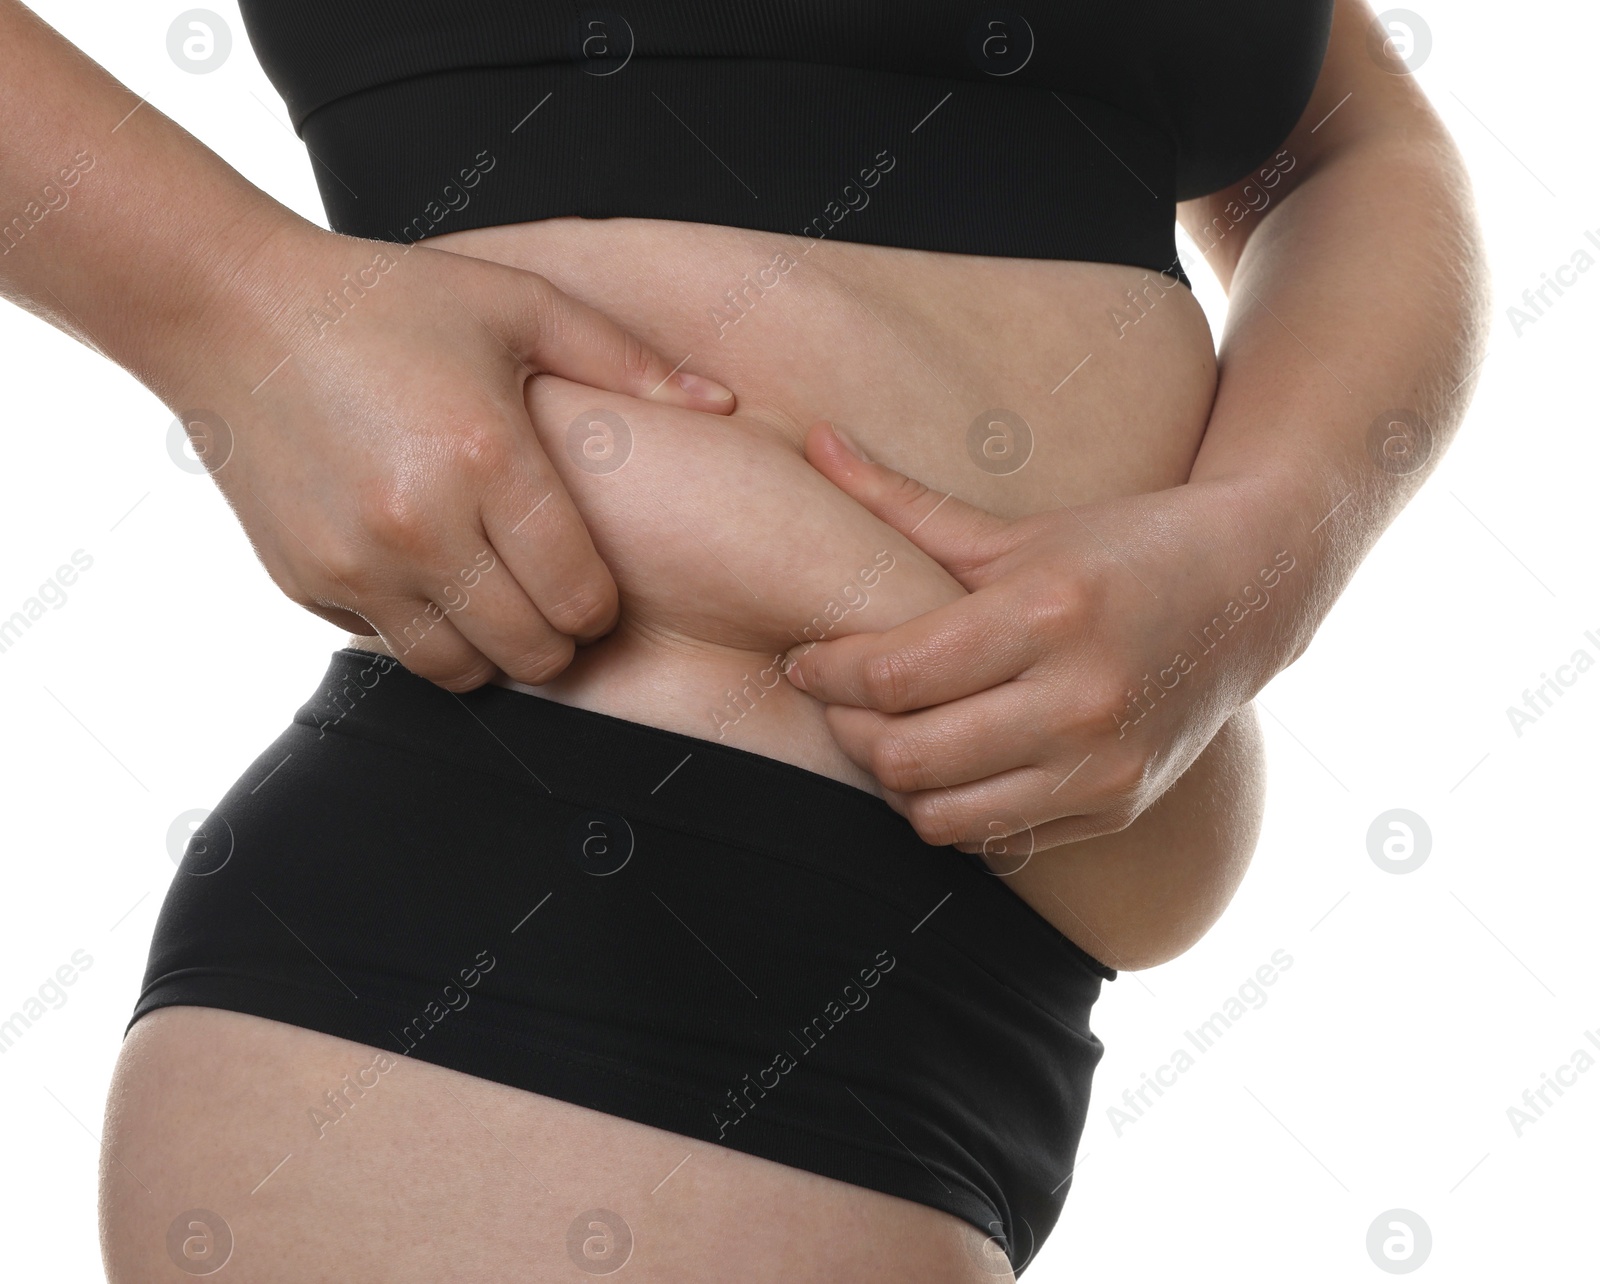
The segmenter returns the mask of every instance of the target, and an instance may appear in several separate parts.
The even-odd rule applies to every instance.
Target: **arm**
[[[1186,206],[1182,214],[1232,293],[1217,398],[1187,484],[1005,521],[850,454],[819,429],[806,442],[812,465],[949,569],[970,595],[889,632],[797,649],[790,679],[829,704],[828,726],[848,755],[876,776],[926,841],[977,850],[987,837],[1025,832],[1031,850],[1074,844],[1070,859],[1030,865],[1029,879],[1064,892],[1091,850],[1120,858],[1147,834],[1192,833],[1196,841],[1173,859],[1217,863],[1254,835],[1170,822],[1205,794],[1206,750],[1268,680],[1299,655],[1367,550],[1425,475],[1417,456],[1436,458],[1461,415],[1487,326],[1485,273],[1466,182],[1453,146],[1413,83],[1382,69],[1368,54],[1369,14],[1360,0],[1339,0],[1329,50],[1311,102],[1285,148],[1294,161],[1263,203],[1259,181]],[[1248,758],[1252,730],[1241,722],[1231,736]]]
[[[616,588],[528,421],[522,387],[542,370],[609,390],[725,414],[735,403],[721,386],[685,381],[662,356],[537,275],[429,249],[357,240],[321,230],[261,192],[185,131],[127,89],[15,0],[0,3],[0,292],[125,368],[183,418],[272,578],[296,602],[347,631],[381,635],[415,671],[457,689],[479,685],[499,669],[530,683],[548,680],[572,658],[574,637],[596,637],[615,621]],[[355,305],[330,319],[323,300],[348,288]]]
[[[1364,0],[1338,0],[1327,58],[1309,105],[1281,151],[1293,162],[1273,188],[1254,176],[1222,192],[1180,206],[1180,220],[1229,294],[1216,400],[1190,482],[1237,493],[1234,508],[1262,566],[1285,544],[1305,569],[1276,586],[1275,628],[1253,634],[1256,669],[1245,677],[1250,695],[1300,654],[1363,558],[1440,459],[1465,411],[1485,347],[1489,316],[1488,278],[1464,166],[1440,120],[1401,63],[1378,64],[1368,35],[1375,21]]]
[[[316,230],[260,191],[195,139],[119,83],[16,0],[0,0],[0,112],[7,122],[0,162],[0,293],[122,366],[164,400],[184,381],[178,354],[195,352],[209,336],[215,348],[240,339],[251,298],[266,302],[270,258],[262,252],[275,233]]]

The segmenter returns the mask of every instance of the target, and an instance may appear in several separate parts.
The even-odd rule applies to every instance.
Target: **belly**
[[[781,679],[776,660],[798,642],[890,627],[962,594],[941,567],[814,472],[799,454],[805,428],[821,417],[845,427],[873,458],[998,515],[1016,516],[1185,482],[1210,411],[1217,371],[1206,319],[1188,290],[1139,267],[957,255],[795,238],[725,227],[650,220],[565,218],[454,233],[428,245],[534,271],[621,322],[670,357],[735,389],[740,405],[731,417],[695,415],[541,376],[528,382],[529,416],[619,584],[622,619],[613,634],[583,649],[560,679],[525,693],[738,746],[877,792],[876,783],[842,754],[826,731],[820,704]],[[381,640],[356,637],[355,643],[383,651]]]

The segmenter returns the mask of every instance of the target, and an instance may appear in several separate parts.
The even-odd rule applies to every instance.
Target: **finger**
[[[595,547],[586,523],[530,426],[523,427],[527,447],[503,484],[488,491],[481,502],[483,529],[504,569],[542,618],[556,631],[588,642],[602,636],[616,624],[619,608],[618,590],[609,569]]]
[[[1021,767],[961,785],[904,793],[895,793],[890,805],[908,820],[923,841],[935,846],[956,846],[964,850],[983,850],[991,854],[1026,854],[1037,845],[1034,836],[1038,830],[1055,819],[1050,813],[1059,808],[1048,799],[1049,783],[1044,775],[1032,767]]]
[[[1030,825],[1027,831],[1028,841],[1033,851],[1042,851],[1119,832],[1126,828],[1126,822],[1119,812],[1108,810],[1094,813],[1062,817]],[[980,852],[985,846],[981,843],[957,843],[958,850]]]
[[[558,630],[538,608],[500,558],[488,535],[482,532],[474,552],[459,552],[448,564],[458,568],[421,585],[427,597],[443,609],[460,636],[501,671],[520,682],[535,686],[552,680],[568,667],[576,650],[573,638]]]
[[[495,677],[496,665],[462,636],[442,606],[421,597],[389,599],[367,606],[372,628],[383,641],[391,654],[411,671],[448,690],[460,693],[480,686]]]
[[[997,839],[1021,839],[1003,844],[1011,853],[1041,850],[1122,831],[1135,815],[1127,801],[1110,802],[1099,780],[1087,785],[1089,795],[1103,800],[1091,803],[1073,788],[1096,767],[1098,759],[1090,758],[1066,788],[1059,787],[1064,773],[1029,765],[959,785],[898,795],[898,809],[927,843],[956,846],[962,850],[998,854]]]
[[[311,613],[334,625],[344,631],[359,636],[374,636],[373,626],[366,618],[346,608],[324,601],[310,602],[302,601],[297,603]]]
[[[501,298],[506,313],[502,338],[517,356],[537,372],[549,372],[591,387],[710,413],[730,413],[736,405],[734,394],[720,383],[682,369],[683,361],[671,362],[637,336],[596,309],[579,302],[536,273],[524,273],[525,280]]]
[[[1008,682],[968,697],[910,713],[884,715],[871,710],[831,704],[825,713],[828,729],[843,752],[886,788],[901,793],[961,785],[1039,762],[1048,754],[1056,761],[1074,757],[1071,746],[1064,746],[1035,716],[1039,700],[1036,683],[1023,679]]]
[[[828,704],[854,705],[886,712],[902,712],[954,700],[994,686],[1017,675],[1036,660],[1040,643],[1023,627],[1008,627],[1004,615],[996,620],[996,590],[982,589],[881,633],[864,633],[817,643],[805,643],[791,650],[787,677],[796,686]]]
[[[256,542],[256,551],[271,580],[287,598],[312,614],[352,634],[360,636],[375,636],[375,630],[371,622],[361,611],[353,589],[328,570],[325,563],[319,569],[325,573],[320,582],[307,586],[305,579],[279,551],[264,542]]]
[[[1012,523],[932,488],[889,467],[864,458],[859,447],[843,439],[831,423],[822,420],[808,431],[804,446],[809,463],[868,510],[916,544],[969,589],[978,586],[970,578],[1014,545],[1007,536]]]

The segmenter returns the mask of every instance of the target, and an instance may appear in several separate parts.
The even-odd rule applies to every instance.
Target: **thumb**
[[[1011,546],[1006,537],[1012,523],[945,493],[940,492],[885,465],[868,460],[858,446],[831,423],[825,420],[813,425],[804,440],[807,461],[842,490],[937,561],[969,589],[977,586],[967,580]]]
[[[727,414],[735,407],[735,395],[722,384],[679,368],[633,333],[598,310],[571,297],[539,273],[519,271],[512,287],[496,296],[503,313],[502,342],[536,374],[546,372],[601,390],[704,412]]]

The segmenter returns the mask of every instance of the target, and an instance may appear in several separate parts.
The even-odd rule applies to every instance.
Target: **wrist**
[[[1303,479],[1279,473],[1260,472],[1193,479],[1183,487],[1198,508],[1196,539],[1217,554],[1213,566],[1217,578],[1216,591],[1229,610],[1248,609],[1252,622],[1235,662],[1239,702],[1244,703],[1302,654],[1333,600],[1325,592],[1328,531],[1337,516],[1316,528],[1331,506]]]
[[[168,405],[177,408],[218,394],[245,395],[299,345],[295,330],[302,328],[307,276],[328,260],[340,238],[275,204],[250,210],[222,225],[187,257],[183,279],[170,293],[127,366]]]

